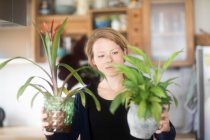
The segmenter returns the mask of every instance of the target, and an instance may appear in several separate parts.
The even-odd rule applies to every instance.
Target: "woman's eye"
[[[97,57],[101,58],[105,56],[104,55],[100,55]]]
[[[118,51],[115,51],[111,53],[114,55],[118,54]]]

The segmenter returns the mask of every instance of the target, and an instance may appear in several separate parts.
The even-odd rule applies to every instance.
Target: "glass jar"
[[[46,120],[49,124],[49,125],[50,126],[46,127],[46,131],[51,132],[69,132],[71,129],[72,118],[73,114],[74,104],[74,100],[72,97],[66,98],[58,96],[46,96],[44,102],[44,108],[45,112],[47,115],[48,116]]]

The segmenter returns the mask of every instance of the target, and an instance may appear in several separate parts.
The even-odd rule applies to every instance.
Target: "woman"
[[[127,113],[126,109],[122,106],[120,106],[113,116],[109,111],[109,108],[112,100],[115,98],[119,91],[123,89],[122,83],[123,75],[117,72],[110,64],[124,64],[123,55],[127,54],[127,42],[125,38],[119,33],[112,29],[108,28],[104,28],[102,29],[96,29],[90,37],[86,45],[86,56],[87,54],[89,64],[93,67],[101,71],[106,77],[106,79],[103,79],[97,84],[88,85],[91,90],[93,91],[100,102],[101,106],[101,111],[99,112],[96,110],[95,105],[92,99],[87,94],[87,103],[85,109],[82,105],[79,96],[76,97],[75,102],[75,107],[73,119],[72,124],[72,129],[71,133],[54,133],[44,131],[45,135],[47,135],[47,140],[76,140],[80,134],[81,140],[139,140],[131,136],[129,132],[129,128],[127,122]],[[153,136],[158,140],[174,140],[176,133],[174,128],[169,119],[168,111],[163,111],[161,118],[160,127]],[[44,122],[42,127],[46,127],[47,124]],[[48,117],[45,114],[44,118]],[[151,136],[151,140],[154,138]]]

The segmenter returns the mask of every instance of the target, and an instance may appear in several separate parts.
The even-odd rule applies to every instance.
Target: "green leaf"
[[[118,64],[114,64],[113,66],[121,73],[123,73],[126,77],[127,78],[136,83],[137,84],[139,80],[138,77],[140,76],[136,77],[136,76],[140,74],[134,69],[130,67],[124,65]]]
[[[68,89],[65,87],[64,87],[62,92],[66,95],[70,94],[69,93]]]
[[[163,71],[166,71],[169,66],[172,62],[176,56],[183,52],[183,50],[179,50],[181,51],[174,52],[164,64],[163,67]]]
[[[154,68],[154,65],[151,60],[149,56],[140,49],[137,47],[130,45],[128,45],[128,49],[129,48],[135,53],[143,57],[146,64],[150,66],[152,68]]]
[[[162,106],[158,103],[157,102],[153,102],[151,108],[152,115],[155,119],[155,120],[159,125],[160,122],[162,110]]]
[[[34,77],[33,75],[32,77],[28,78],[24,85],[22,85],[19,89],[17,93],[17,100],[19,100],[19,97],[23,94],[26,89],[30,84],[30,83]]]
[[[77,71],[79,70],[76,70],[69,65],[67,64],[59,64],[59,66],[63,66],[64,67],[71,72],[70,73],[67,77],[68,78],[69,76],[69,78],[73,75],[77,80],[80,84],[85,85],[85,84],[80,76]]]
[[[134,93],[139,91],[138,88],[138,84],[135,83],[131,80],[125,80],[127,79],[123,80],[123,86],[127,88],[127,90],[131,92],[131,93],[135,92]]]
[[[1,63],[0,64],[0,70],[5,66],[11,61],[16,58],[12,58],[12,59],[7,60]]]
[[[31,103],[31,108],[33,108],[33,105],[36,98],[39,94],[41,92],[37,92],[32,98]]]
[[[44,42],[43,42],[47,57],[50,65],[51,63],[52,65],[52,57],[51,52],[52,54],[51,50],[52,51],[50,38],[48,33],[45,33],[44,38]]]
[[[85,87],[84,89],[86,93],[90,95],[93,99],[95,103],[97,110],[100,111],[101,109],[101,107],[99,102],[95,96],[92,92],[92,91]]]
[[[166,94],[163,90],[161,90],[163,89],[158,86],[154,87],[153,86],[150,90],[153,94],[159,97],[163,97],[163,98],[167,97]]]
[[[146,63],[145,63],[140,59],[136,57],[127,55],[128,56],[124,56],[124,59],[131,64],[138,68],[138,70],[142,71],[144,73],[150,74],[150,72],[149,68]]]
[[[38,67],[50,78],[51,78],[51,77],[47,71],[42,67],[36,63],[31,60],[27,58],[18,56],[19,57],[15,57],[7,60],[1,63],[0,64],[0,70],[5,66],[11,61],[17,59],[23,59],[30,62]]]
[[[160,86],[165,89],[170,85],[174,83],[172,81],[178,78],[179,77],[173,77],[175,78],[171,78],[165,81],[160,83]]]
[[[56,65],[57,51],[59,44],[60,40],[60,36],[66,24],[67,20],[67,18],[66,18],[58,29],[57,31],[56,29],[56,31],[53,42],[52,49],[52,66],[55,66]]]
[[[45,96],[52,96],[49,92],[43,91],[39,85],[35,84],[29,84],[29,85],[41,93]]]
[[[137,86],[143,91],[147,90],[146,89],[145,84],[141,84]]]
[[[126,92],[121,92],[123,93],[119,93],[114,99],[111,103],[110,107],[110,111],[113,115],[117,109],[120,105],[120,103],[121,105],[123,101],[125,101],[125,99],[124,99],[126,94],[124,93]]]
[[[177,98],[173,95],[172,96],[175,103],[176,107],[178,106],[178,102]]]
[[[161,99],[158,97],[153,96],[149,97],[149,100],[151,103],[156,102],[161,103]]]
[[[86,103],[85,96],[83,92],[81,91],[79,91],[80,96],[81,98],[82,104],[85,108]]]
[[[154,84],[157,85],[159,83],[162,76],[161,71],[160,65],[160,61],[158,61],[158,67],[153,69],[154,71]]]
[[[145,117],[146,109],[147,111],[147,106],[146,101],[142,100],[144,101],[141,101],[138,107],[138,117],[141,118]]]

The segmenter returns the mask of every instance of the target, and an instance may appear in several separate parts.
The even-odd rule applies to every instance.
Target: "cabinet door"
[[[166,61],[172,53],[179,50],[183,50],[183,52],[175,59],[174,66],[180,66],[191,65],[193,62],[193,57],[194,53],[193,48],[193,24],[192,13],[193,15],[192,6],[192,0],[152,0],[147,3],[149,7],[149,13],[148,17],[149,22],[148,31],[147,37],[149,38],[146,43],[149,47],[148,46],[146,50],[150,55],[154,61]]]

